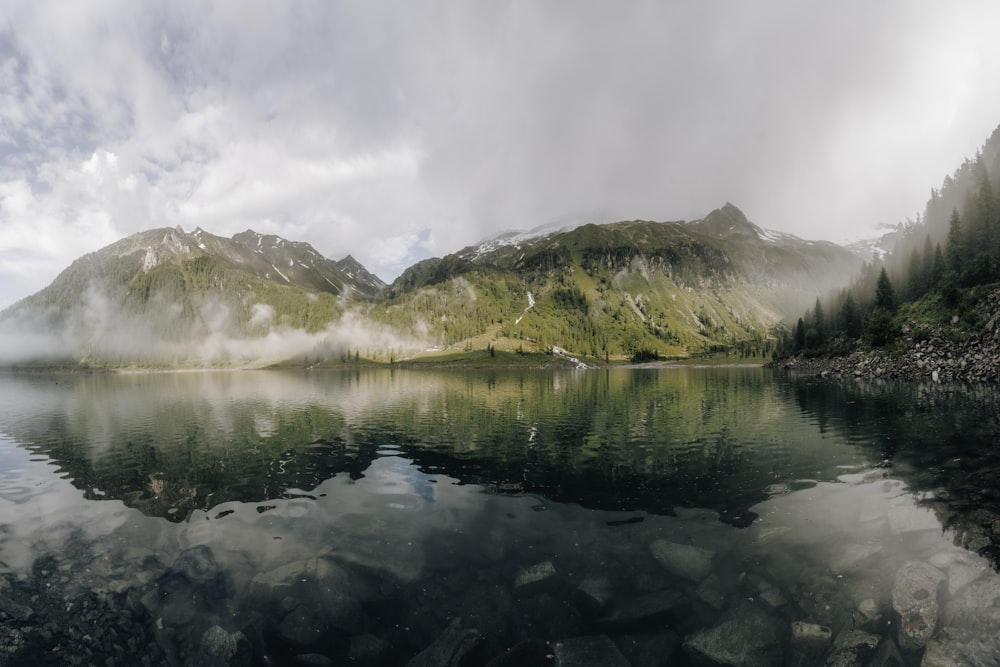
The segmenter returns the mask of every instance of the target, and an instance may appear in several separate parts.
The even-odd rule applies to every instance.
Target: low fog
[[[54,309],[46,310],[10,309],[0,318],[0,365],[38,363],[75,363],[118,366],[127,365],[185,367],[259,367],[290,360],[311,364],[351,357],[386,360],[426,349],[429,345],[426,341],[404,335],[349,311],[320,331],[311,333],[278,321],[271,306],[261,303],[253,304],[249,321],[240,322],[230,306],[219,299],[205,298],[197,300],[185,316],[182,304],[154,298],[144,313],[129,313],[100,290],[89,288],[82,301],[65,312]]]

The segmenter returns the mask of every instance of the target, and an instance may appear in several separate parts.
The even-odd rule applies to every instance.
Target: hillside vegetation
[[[867,264],[849,286],[815,302],[783,335],[775,357],[783,363],[794,357],[800,367],[806,359],[852,356],[857,368],[890,369],[900,377],[926,377],[953,379],[996,379],[996,372],[972,372],[985,359],[996,359],[997,294],[1000,289],[1000,159],[1000,131],[998,127],[973,159],[967,159],[952,175],[946,176],[940,189],[933,189],[922,216],[906,226],[906,233],[884,262]],[[931,339],[942,359],[905,362]],[[862,356],[875,354],[883,363],[872,365]],[[810,363],[811,368],[819,368],[823,363]]]
[[[777,242],[764,236],[736,207],[729,205],[694,223],[623,222],[605,225],[590,225],[517,244],[503,245],[485,252],[473,246],[446,257],[427,260],[410,268],[386,290],[387,299],[369,309],[370,317],[403,330],[421,331],[444,347],[474,349],[492,345],[505,350],[545,351],[555,346],[595,360],[643,360],[662,357],[683,357],[736,348],[745,356],[771,353],[772,328],[783,318],[838,280],[850,275],[862,263],[855,255],[832,244],[808,243],[789,236]]]
[[[492,362],[543,353],[595,363],[691,357],[721,351],[755,359],[771,353],[775,340],[772,329],[782,320],[852,274],[862,264],[856,255],[834,244],[810,242],[761,230],[729,203],[700,220],[691,222],[628,221],[489,242],[415,264],[388,287],[349,256],[337,263],[323,257],[310,246],[248,231],[227,239],[200,230],[158,229],[137,234],[75,261],[51,285],[0,314],[1,361],[74,364],[86,367],[246,365],[393,362],[421,357],[449,360],[456,354],[486,353]]]

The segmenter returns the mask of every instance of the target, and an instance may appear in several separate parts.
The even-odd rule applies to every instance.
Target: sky
[[[222,0],[177,2],[5,0],[0,7],[0,308],[43,288],[74,259],[138,231],[170,225],[228,236],[247,229],[309,243],[332,260],[351,254],[387,282],[420,258],[447,254],[503,231],[561,223],[696,219],[731,201],[758,225],[812,239],[844,240],[866,235],[880,223],[896,224],[921,212],[931,190],[980,147],[1000,121],[999,4],[993,0],[944,2],[917,0],[780,1],[554,0],[543,2],[438,0],[366,2]]]

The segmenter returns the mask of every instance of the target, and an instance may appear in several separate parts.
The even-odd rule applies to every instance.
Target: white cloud
[[[465,4],[448,2],[356,4],[235,2],[134,3],[118,0],[82,3],[24,0],[0,7],[0,306],[38,289],[76,256],[143,228],[178,224],[228,235],[249,228],[306,241],[334,259],[350,253],[384,278],[393,278],[410,260],[453,251],[502,229],[527,228],[563,217],[676,219],[704,214],[729,199],[760,224],[808,237],[837,238],[916,214],[931,188],[973,152],[1000,120],[1000,93],[991,76],[1000,68],[1000,44],[993,34],[1000,7],[986,0],[923,6],[902,2],[683,4],[640,0],[627,8],[587,2]]]

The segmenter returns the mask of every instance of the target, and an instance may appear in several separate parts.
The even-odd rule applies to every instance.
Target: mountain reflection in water
[[[837,631],[856,621],[860,602],[876,605],[867,629],[905,645],[892,626],[893,577],[909,561],[929,562],[949,577],[936,639],[943,646],[972,646],[965,633],[1000,629],[1000,608],[962,608],[968,587],[994,581],[979,553],[997,563],[998,511],[995,394],[983,388],[895,387],[788,378],[757,368],[574,371],[477,371],[210,372],[118,375],[0,375],[0,571],[41,586],[42,572],[63,572],[60,593],[67,601],[99,592],[105,605],[117,598],[159,652],[144,657],[176,664],[205,661],[206,628],[217,628],[254,661],[310,655],[401,665],[423,648],[476,631],[474,663],[547,641],[583,636],[607,638],[636,665],[654,645],[681,664],[704,659],[697,642],[734,614],[753,619],[741,605],[752,597],[770,622],[807,621]],[[797,650],[784,624],[776,642],[779,665]],[[904,651],[906,664],[919,664],[919,654]]]

